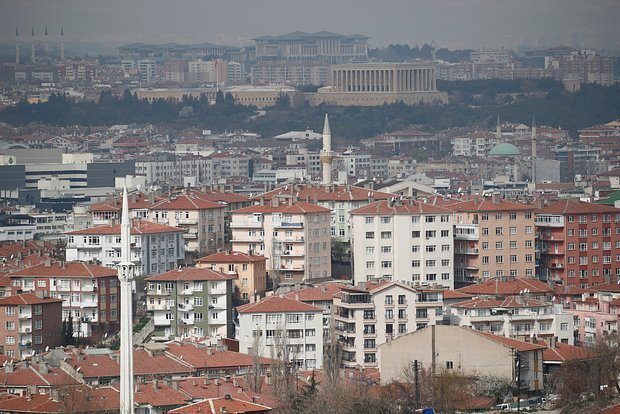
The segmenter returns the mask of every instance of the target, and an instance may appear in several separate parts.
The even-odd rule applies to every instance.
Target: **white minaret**
[[[133,334],[132,301],[132,284],[134,277],[134,265],[130,260],[130,239],[131,221],[129,215],[127,189],[124,187],[123,196],[122,216],[121,225],[121,261],[118,267],[118,275],[120,282],[121,317],[120,326],[120,414],[133,414],[134,410],[133,377],[133,343],[132,338]]]
[[[536,168],[537,150],[536,146],[537,144],[537,129],[535,120],[535,116],[533,114],[532,121],[532,129],[531,133],[532,145],[532,150],[531,155],[532,163],[531,167],[532,173],[532,182],[535,183],[536,181]]]
[[[495,132],[496,140],[496,144],[502,143],[503,142],[502,137],[501,127],[499,111],[497,115],[496,128],[496,134]]]
[[[15,34],[16,38],[16,49],[15,47],[16,55],[16,65],[19,65],[20,63],[20,53],[19,34],[19,30],[17,25],[16,28]]]
[[[321,152],[320,158],[322,163],[322,183],[327,185],[332,183],[332,161],[334,157],[331,147],[331,134],[329,122],[327,113],[325,119],[323,131],[323,148]]]
[[[61,25],[60,43],[60,60],[63,61],[64,61],[64,29]]]
[[[47,26],[45,26],[45,37],[44,46],[44,50],[46,54],[49,54],[49,36]]]
[[[36,41],[34,27],[33,25],[31,35],[32,39],[31,46],[31,57],[32,63],[35,63],[36,61],[36,51],[35,53],[36,45]]]

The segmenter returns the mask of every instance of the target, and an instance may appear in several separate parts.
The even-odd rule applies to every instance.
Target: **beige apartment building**
[[[198,192],[188,192],[181,194],[174,194],[169,197],[154,203],[149,209],[149,220],[154,222],[187,230],[183,235],[187,252],[196,252],[200,254],[214,253],[220,248],[224,248],[225,220],[225,205],[207,200]]]
[[[234,282],[237,292],[235,292],[240,300],[247,302],[254,302],[265,296],[265,292],[267,287],[267,278],[266,257],[262,256],[252,255],[243,252],[233,251],[224,251],[200,258],[196,262],[196,267],[201,268],[209,268],[221,273],[235,276]]]
[[[259,255],[268,258],[266,263],[269,277],[275,286],[284,283],[319,280],[331,277],[331,250],[330,209],[305,202],[295,201],[291,197],[283,204],[280,198],[274,197],[270,204],[256,205],[243,208],[231,212],[232,247],[233,251],[246,252],[252,255]]]
[[[534,206],[512,201],[501,199],[497,193],[490,197],[478,198],[446,206],[454,212],[454,270],[456,284],[469,283],[494,277],[514,276],[533,276],[535,269],[535,237]]]

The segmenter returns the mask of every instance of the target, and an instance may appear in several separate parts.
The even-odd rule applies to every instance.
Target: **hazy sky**
[[[345,34],[359,33],[371,36],[371,44],[377,46],[393,43],[421,44],[433,40],[440,46],[460,47],[478,45],[492,47],[504,43],[508,45],[531,43],[537,38],[543,45],[576,42],[620,46],[620,0],[319,0],[32,0],[0,0],[0,38],[6,40],[13,39],[16,23],[20,28],[21,34],[29,36],[33,24],[37,33],[43,33],[46,24],[51,34],[58,34],[63,25],[67,39],[120,43],[136,41],[149,42],[208,42],[231,44],[249,44],[252,37],[266,34],[276,35],[298,30],[311,32],[325,30]]]

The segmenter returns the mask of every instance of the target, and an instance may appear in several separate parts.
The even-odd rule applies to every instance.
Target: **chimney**
[[[208,346],[210,347],[207,347],[207,355],[211,356],[213,355],[213,351],[212,347]]]
[[[260,196],[259,201],[259,205],[263,206],[265,201],[263,196]]]
[[[225,377],[225,381],[228,382],[232,381],[231,380],[231,376],[230,375],[226,375]]]
[[[175,391],[179,391],[179,380],[175,380],[177,379],[173,380],[172,381],[172,389]]]
[[[271,202],[271,206],[273,207],[277,207],[279,206],[279,202],[277,197],[273,196],[275,197],[272,197]]]
[[[492,203],[495,204],[500,204],[501,200],[501,194],[497,192],[496,192],[492,194]]]
[[[227,400],[232,400],[232,398],[230,394],[225,394],[224,399]]]
[[[60,402],[59,388],[52,388],[50,392],[52,401],[55,402]]]
[[[156,390],[158,389],[157,379],[153,379],[152,384],[153,389]]]
[[[266,375],[265,382],[267,385],[271,385],[272,383],[271,375],[269,373]]]
[[[556,347],[557,341],[557,337],[553,336],[552,336],[550,337],[549,338],[549,348],[551,349],[555,349]]]
[[[220,380],[221,379],[217,378],[214,380],[214,384],[217,386],[221,385],[220,384]]]
[[[238,387],[239,385],[238,378],[234,377],[232,380],[233,384],[234,387]]]
[[[45,362],[41,361],[39,364],[39,370],[40,374],[48,374],[49,372],[49,368],[47,362]]]
[[[291,206],[293,205],[293,197],[290,197],[288,201],[288,205]]]
[[[14,368],[13,361],[12,359],[11,361],[6,363],[5,366],[5,373],[12,373],[14,372]]]

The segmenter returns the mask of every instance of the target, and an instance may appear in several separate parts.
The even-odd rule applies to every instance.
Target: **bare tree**
[[[246,374],[246,382],[250,390],[257,393],[261,393],[262,381],[262,377],[263,367],[261,363],[260,350],[260,336],[255,336],[253,339],[253,345],[250,351],[250,355],[252,359],[252,365],[250,370]]]

